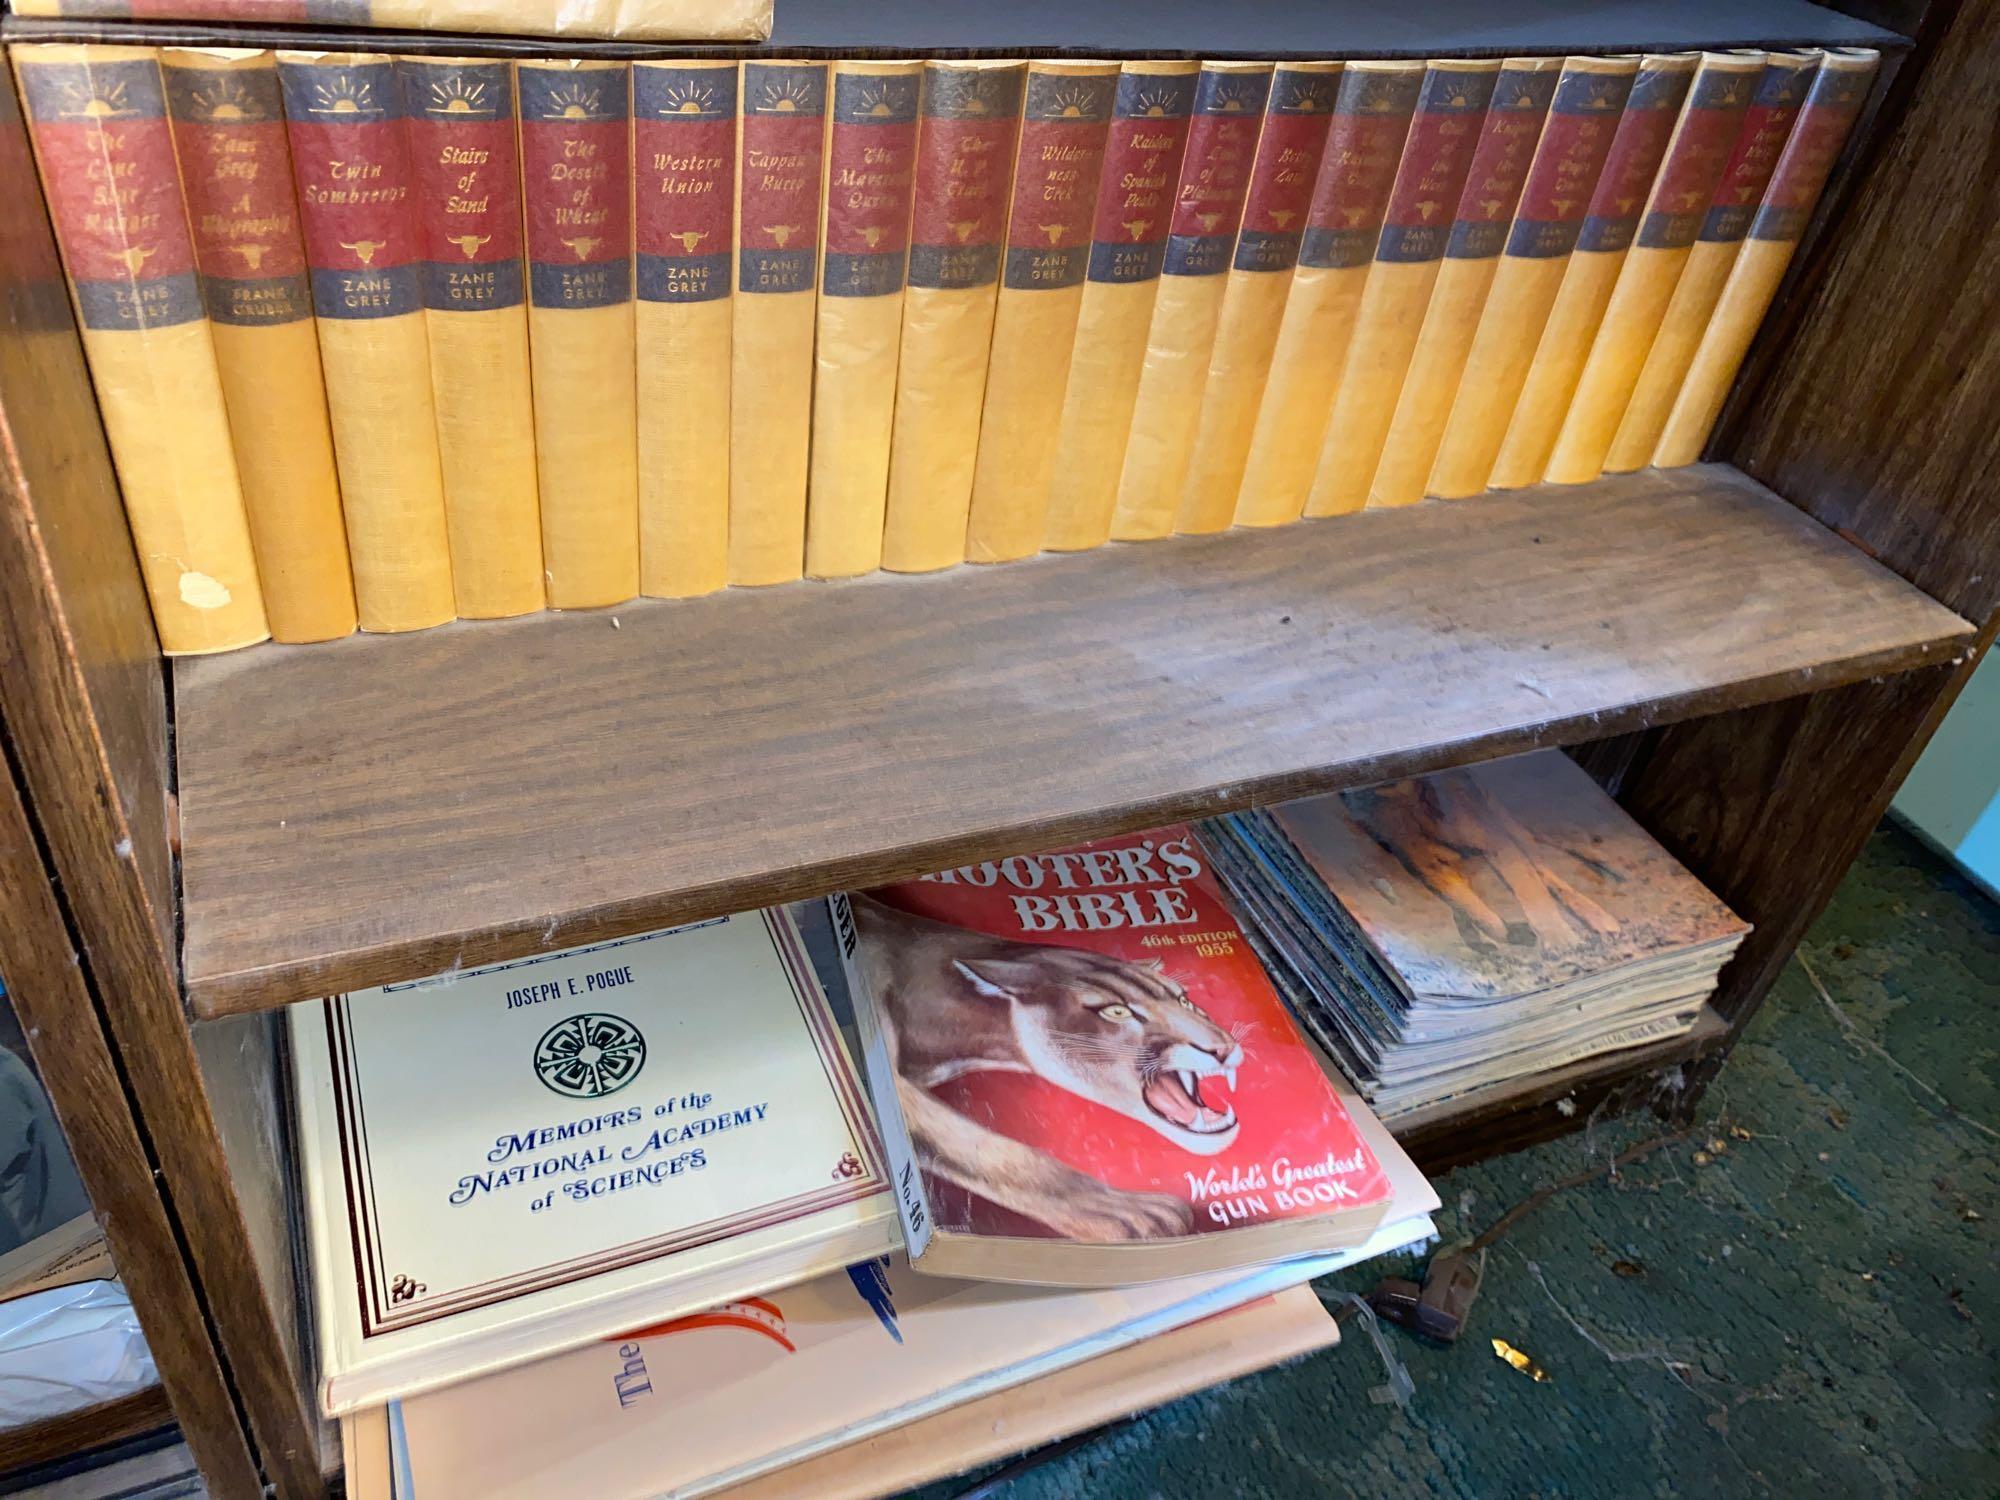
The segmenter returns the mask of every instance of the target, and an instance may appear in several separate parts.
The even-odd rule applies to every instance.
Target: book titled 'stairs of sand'
[[[804,1279],[886,1251],[900,1240],[867,1104],[791,915],[775,910],[700,923],[295,1006],[290,1013],[325,1408],[334,1415],[556,1352],[652,1319],[672,1317]]]

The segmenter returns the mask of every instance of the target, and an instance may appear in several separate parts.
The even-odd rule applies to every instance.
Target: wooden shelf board
[[[251,1010],[1249,805],[1635,729],[1944,660],[1970,638],[1970,626],[1733,469],[1704,465],[1216,537],[1178,539],[941,574],[788,586],[299,647],[271,646],[175,663],[187,985],[198,1014]]]
[[[175,1419],[163,1388],[156,1383],[129,1394],[0,1431],[0,1474],[13,1474],[31,1466],[58,1462],[171,1426]]]

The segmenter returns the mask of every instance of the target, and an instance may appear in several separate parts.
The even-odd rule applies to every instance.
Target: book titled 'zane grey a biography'
[[[777,909],[705,922],[293,1007],[290,1016],[321,1353],[321,1403],[333,1415],[546,1355],[632,1326],[792,1283],[891,1249],[899,1238],[880,1153],[857,1077],[791,916]]]
[[[1295,1028],[1205,868],[1205,857],[1185,826],[1171,826],[1046,854],[1009,858],[830,900],[864,1046],[865,1066],[892,1163],[909,1251],[918,1271],[1053,1285],[1113,1285],[1347,1248],[1368,1239],[1392,1194],[1382,1163]]]

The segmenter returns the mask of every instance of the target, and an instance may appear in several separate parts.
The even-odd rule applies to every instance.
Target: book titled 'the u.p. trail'
[[[542,1356],[652,1320],[779,1287],[884,1252],[900,1241],[881,1156],[858,1080],[792,919],[775,910],[695,924],[292,1007],[290,1018],[321,1352],[321,1404],[333,1416]]]

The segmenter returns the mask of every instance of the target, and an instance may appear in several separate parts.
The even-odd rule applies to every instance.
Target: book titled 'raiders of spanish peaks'
[[[810,1277],[892,1248],[899,1234],[860,1084],[790,916],[773,911],[736,916],[297,1006],[290,1011],[325,1407],[333,1415],[557,1352],[653,1318],[669,1318]]]
[[[889,1153],[909,1251],[920,1271],[1031,1283],[1081,1285],[1126,1283],[1350,1247],[1368,1238],[1394,1194],[1384,1168],[1296,1029],[1224,904],[1185,826],[963,868],[832,901],[871,1087]]]

